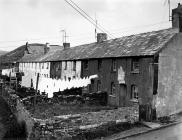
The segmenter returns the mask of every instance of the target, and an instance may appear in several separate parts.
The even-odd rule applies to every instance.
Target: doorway
[[[125,106],[125,102],[127,93],[127,88],[126,84],[120,84],[119,98],[119,106]]]

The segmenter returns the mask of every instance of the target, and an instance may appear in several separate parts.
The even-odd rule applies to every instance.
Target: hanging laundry
[[[46,92],[48,94],[48,98],[52,98],[54,92],[63,91],[67,89],[83,87],[85,87],[89,84],[91,83],[91,79],[99,77],[97,75],[93,75],[89,77],[79,78],[75,78],[70,80],[66,80],[56,79],[49,78],[42,76],[39,77],[38,88],[39,91],[42,92]],[[31,83],[29,79],[31,79],[32,78],[34,89],[36,88],[36,82],[37,78],[33,73],[29,73],[22,77],[22,86],[30,87]]]

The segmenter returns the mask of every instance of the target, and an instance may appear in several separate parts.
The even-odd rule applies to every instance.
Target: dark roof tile
[[[170,29],[167,29],[156,31],[127,36],[110,40],[102,42],[103,43],[94,43],[82,45],[70,48],[71,49],[65,50],[61,50],[50,53],[46,56],[44,56],[38,60],[38,59],[33,61],[49,61],[70,60],[86,59],[99,58],[103,58],[118,57],[139,56],[148,56],[153,55],[163,48],[168,41],[177,33],[179,33],[177,29],[168,28]]]

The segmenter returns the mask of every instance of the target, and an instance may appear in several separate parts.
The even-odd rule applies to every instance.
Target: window
[[[64,70],[67,70],[67,61],[65,61],[65,65]]]
[[[98,70],[101,70],[102,64],[102,60],[100,58],[98,61]]]
[[[116,71],[116,59],[113,59],[112,62],[112,71]]]
[[[86,61],[83,61],[83,68],[86,70],[88,70],[88,60],[84,60]]]
[[[44,63],[42,63],[42,69],[44,69]]]
[[[63,63],[59,62],[59,70],[63,69],[62,68],[62,64]]]
[[[97,82],[97,91],[101,91],[101,81],[99,79]]]
[[[71,77],[68,77],[68,80],[71,81]]]
[[[47,69],[49,69],[49,62],[47,62]]]
[[[76,61],[73,61],[73,71],[76,71]]]
[[[131,68],[132,72],[137,73],[139,72],[139,59],[133,59],[132,62],[132,68],[131,66],[132,70]]]
[[[37,63],[35,63],[35,69],[37,69]]]
[[[132,85],[131,88],[131,99],[138,99],[138,87],[136,85]]]
[[[57,63],[56,67],[56,71],[61,70],[61,62],[57,62],[56,65]]]
[[[113,81],[111,84],[111,95],[115,95],[115,85]]]
[[[91,79],[90,92],[94,92],[94,79]]]

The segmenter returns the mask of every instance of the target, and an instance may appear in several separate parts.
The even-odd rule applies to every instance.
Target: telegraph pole
[[[34,110],[35,112],[36,102],[37,98],[38,86],[40,74],[39,72],[37,75],[36,85],[36,89],[34,97]]]

